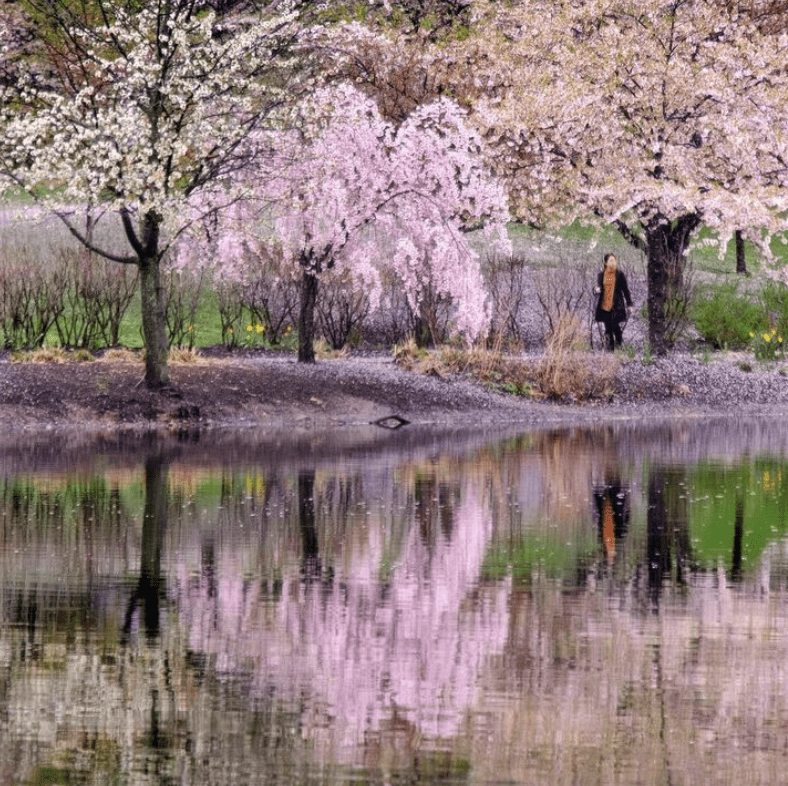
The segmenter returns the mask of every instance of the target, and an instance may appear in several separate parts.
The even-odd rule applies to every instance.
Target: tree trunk
[[[169,385],[170,379],[167,361],[169,348],[167,336],[164,296],[161,280],[160,260],[157,256],[140,259],[139,265],[142,319],[142,329],[146,352],[146,363],[145,382],[148,387],[154,389]]]
[[[698,214],[691,214],[670,222],[663,219],[653,221],[645,227],[645,248],[647,256],[647,265],[649,340],[652,352],[657,356],[666,355],[671,339],[667,331],[666,308],[669,296],[682,296],[684,256],[693,232],[700,222]]]
[[[736,272],[743,275],[747,275],[745,243],[744,238],[741,230],[736,230],[735,235],[736,261]]]
[[[315,329],[315,314],[319,281],[317,275],[305,270],[302,277],[301,300],[299,319],[299,334],[298,361],[304,363],[315,363],[314,345]]]

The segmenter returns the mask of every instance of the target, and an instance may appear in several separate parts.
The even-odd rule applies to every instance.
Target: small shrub
[[[731,348],[729,349],[743,348],[749,345],[751,336],[761,333],[768,329],[767,317],[762,305],[747,295],[739,292],[738,282],[727,282],[720,285],[706,287],[697,297],[692,312],[692,317],[696,328],[701,336],[716,349]]]
[[[769,325],[779,335],[784,337],[788,336],[788,286],[780,282],[770,281],[765,284],[760,294],[763,305]]]
[[[206,275],[203,271],[177,270],[171,268],[166,270],[163,276],[163,285],[165,292],[165,300],[167,331],[170,344],[175,347],[184,347],[189,349],[194,348],[196,315],[206,284]]]
[[[686,334],[692,322],[692,315],[698,296],[698,286],[696,282],[693,262],[691,258],[686,258],[678,269],[673,269],[668,278],[666,296],[664,308],[664,339],[667,347],[674,347]]]
[[[549,353],[564,352],[572,350],[589,349],[589,333],[586,319],[585,323],[580,314],[572,311],[565,311],[556,315],[557,318],[553,320],[552,327],[546,338],[546,348]]]
[[[322,278],[316,309],[322,335],[334,350],[341,350],[350,340],[352,335],[359,334],[363,323],[370,311],[370,300],[366,293],[358,290],[349,274],[331,271]]]
[[[136,266],[120,264],[100,258],[84,249],[69,248],[60,249],[52,264],[62,277],[61,295],[63,308],[56,318],[54,326],[60,345],[67,347],[95,348],[118,345],[122,320],[134,297],[137,288],[138,272]]]
[[[372,319],[364,321],[370,323],[362,332],[369,334],[368,326],[374,333],[376,338],[387,344],[396,345],[413,338],[419,346],[423,347],[439,345],[447,341],[451,331],[451,317],[454,310],[451,298],[436,292],[429,283],[425,284],[419,294],[419,306],[414,308],[408,298],[402,281],[395,275],[384,272],[381,278],[382,284],[382,296],[375,312],[370,315]]]
[[[567,330],[562,324],[569,317],[587,325],[595,304],[593,289],[596,278],[596,269],[587,263],[563,264],[553,268],[540,270],[535,275],[536,297],[542,311],[548,334],[547,341],[559,330]]]
[[[6,254],[0,264],[0,330],[5,348],[15,350],[26,349],[31,350],[42,346],[49,332],[63,310],[62,292],[64,287],[63,272],[60,268],[49,263],[30,249],[22,248]]]
[[[509,256],[503,257],[492,254],[485,259],[484,272],[492,308],[490,336],[493,342],[503,342],[516,346],[520,344],[522,340],[520,325],[520,316],[526,305],[528,280],[530,273],[526,260],[520,256]]]
[[[785,356],[784,338],[778,334],[776,328],[770,331],[765,331],[761,333],[751,335],[751,344],[756,360],[772,361]]]

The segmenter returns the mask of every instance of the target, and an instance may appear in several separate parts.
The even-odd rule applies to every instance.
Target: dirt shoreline
[[[380,423],[385,428],[403,424],[482,428],[506,424],[575,424],[625,418],[773,417],[788,414],[788,373],[779,365],[750,369],[737,357],[722,357],[711,362],[688,356],[673,356],[648,365],[636,360],[623,364],[612,389],[604,398],[578,403],[533,399],[496,392],[463,374],[423,374],[403,370],[387,355],[357,356],[320,361],[311,367],[299,364],[290,356],[269,354],[233,355],[171,365],[172,386],[154,393],[144,386],[142,363],[102,359],[91,362],[43,363],[0,361],[0,436],[52,429],[100,433],[134,430],[176,431],[227,428],[301,431]]]

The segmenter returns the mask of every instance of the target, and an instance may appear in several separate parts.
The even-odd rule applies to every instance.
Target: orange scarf
[[[611,311],[613,307],[614,293],[615,289],[616,271],[606,268],[603,275],[603,299],[601,307],[603,311]]]

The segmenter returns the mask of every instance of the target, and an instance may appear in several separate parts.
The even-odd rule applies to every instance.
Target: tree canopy
[[[300,118],[291,129],[261,133],[248,139],[250,145],[277,151],[275,157],[259,159],[259,167],[249,166],[241,176],[247,184],[247,197],[221,213],[210,233],[192,233],[198,244],[183,243],[181,264],[193,265],[197,259],[212,260],[224,277],[245,278],[269,255],[261,250],[273,246],[303,275],[299,360],[314,361],[310,326],[319,277],[331,268],[344,271],[348,280],[378,300],[383,270],[393,272],[416,313],[427,289],[450,297],[457,307],[456,327],[471,339],[480,333],[488,319],[478,254],[470,243],[468,230],[484,227],[489,243],[507,248],[506,226],[509,216],[505,190],[486,168],[483,141],[467,121],[466,113],[453,101],[440,99],[415,109],[400,124],[385,120],[374,101],[351,85],[342,83],[316,91],[301,107]],[[211,209],[196,205],[197,213],[213,214]]]
[[[506,5],[478,3],[475,48],[483,47],[487,56],[481,77],[490,87],[475,105],[476,117],[496,143],[499,171],[510,179],[513,211],[522,220],[540,225],[565,223],[579,217],[615,225],[627,239],[648,254],[650,337],[657,352],[665,351],[662,319],[669,282],[679,274],[689,241],[701,224],[712,229],[723,244],[740,228],[768,254],[768,238],[784,230],[788,206],[788,75],[784,67],[788,38],[784,32],[765,35],[751,15],[740,14],[708,0],[647,1],[587,0],[581,3],[531,0]]]

